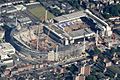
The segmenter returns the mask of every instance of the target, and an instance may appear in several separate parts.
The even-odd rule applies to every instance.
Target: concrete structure
[[[58,17],[54,18],[54,22],[56,23],[53,24],[48,26],[44,26],[44,31],[47,35],[49,31],[50,34],[48,35],[56,41],[65,45],[67,45],[72,44],[76,42],[76,40],[78,40],[85,37],[90,37],[95,35],[96,34],[92,31],[91,30],[89,27],[90,26],[86,24],[79,18],[86,17],[86,15],[83,11],[79,11],[79,12],[72,13],[67,15],[65,15]]]
[[[85,12],[88,16],[89,17],[93,19],[93,20],[99,24],[100,24],[99,27],[100,28],[104,29],[102,31],[102,36],[106,36],[104,35],[109,36],[113,35],[112,34],[112,31],[110,26],[104,21],[93,14],[92,15],[92,11],[91,13],[87,8],[85,11]]]
[[[48,54],[48,60],[51,61],[57,61],[58,59],[58,54],[53,51],[50,51]]]

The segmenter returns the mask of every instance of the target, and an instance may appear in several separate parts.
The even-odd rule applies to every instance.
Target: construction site
[[[47,52],[51,50],[54,50],[56,48],[56,44],[50,39],[48,35],[50,34],[47,35],[43,33],[43,26],[39,25],[35,25],[37,26],[32,26],[31,28],[23,30],[24,31],[20,31],[17,35],[13,35],[15,36],[13,37],[19,41],[25,45],[23,46],[27,46],[25,47],[29,48],[33,50],[36,50],[42,52]]]
[[[112,35],[111,30],[107,23],[103,22],[89,12],[84,11],[80,11],[73,13],[65,15],[59,16],[60,17],[55,17],[52,21],[48,22],[47,17],[47,10],[46,12],[43,16],[42,23],[39,24],[35,25],[22,25],[22,23],[16,23],[17,25],[15,32],[14,32],[15,34],[13,35],[14,39],[21,43],[25,47],[30,50],[23,51],[25,52],[23,53],[27,53],[28,51],[28,55],[32,54],[33,57],[37,53],[36,58],[38,54],[42,60],[59,61],[60,61],[68,59],[73,57],[84,56],[79,52],[85,52],[86,49],[90,48],[91,43],[93,45],[97,44],[95,45],[99,47],[101,47],[101,44],[105,44],[106,47],[109,48],[114,44],[115,37],[116,36]],[[100,31],[95,32],[91,30],[91,25],[86,24],[82,19],[82,18],[87,17],[92,19],[95,21],[97,21],[97,25],[98,24],[102,25],[98,27],[102,30]],[[94,40],[89,41],[92,37]],[[100,33],[103,33],[103,35],[100,35]],[[45,24],[42,24],[44,23],[45,21]],[[109,39],[110,41],[107,40]],[[22,50],[24,50],[23,48]]]
[[[104,42],[102,38],[98,36],[100,32],[98,34],[98,32],[96,33],[91,30],[90,25],[87,24],[83,21],[82,20],[83,17],[88,17],[86,16],[94,18],[99,22],[103,23],[101,21],[96,18],[96,17],[92,15],[93,16],[88,16],[89,13],[85,13],[84,11],[80,11],[80,12],[73,13],[71,14],[65,15],[58,17],[54,18],[54,23],[49,23],[46,25],[42,24],[36,25],[32,25],[26,28],[21,29],[18,33],[14,35],[14,38],[18,40],[19,42],[23,43],[24,46],[32,50],[42,52],[48,52],[53,50],[54,51],[55,51],[58,44],[59,48],[64,46],[67,45],[76,44],[77,42],[77,44],[81,42],[83,43],[83,39],[85,38],[93,38],[97,37],[96,40],[96,46],[98,43],[102,43]],[[43,17],[44,17],[43,21],[47,21],[47,10],[45,14]],[[102,27],[106,30],[105,28],[107,27]],[[17,26],[19,27],[22,25]],[[106,33],[107,32],[103,33],[106,34]],[[82,41],[79,40],[81,40],[82,38]],[[72,16],[73,15],[75,16]],[[111,36],[111,33],[110,34]]]

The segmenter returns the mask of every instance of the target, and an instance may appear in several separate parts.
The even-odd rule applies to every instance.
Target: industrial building
[[[54,18],[54,24],[48,26],[44,26],[44,32],[47,34],[56,41],[65,45],[73,44],[74,43],[78,40],[85,37],[89,37],[94,36],[95,33],[89,28],[89,25],[85,24],[81,19],[81,17],[86,17],[87,15],[83,12],[85,11],[80,11],[78,12],[77,12],[69,14]]]

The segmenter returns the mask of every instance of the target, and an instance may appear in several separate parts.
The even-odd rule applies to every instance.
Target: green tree
[[[73,63],[70,67],[70,71],[74,74],[76,74],[74,73],[78,71],[77,65],[76,67]]]
[[[103,9],[103,15],[105,18],[109,18],[113,16],[120,16],[120,4],[117,4],[115,5],[112,4],[107,6]]]
[[[86,77],[86,80],[97,80],[97,78],[95,76],[91,75],[90,75]]]
[[[102,52],[97,48],[98,47],[94,48],[94,53],[96,54],[100,54]]]
[[[4,73],[6,68],[7,68],[7,65],[2,65],[0,68],[0,75]]]

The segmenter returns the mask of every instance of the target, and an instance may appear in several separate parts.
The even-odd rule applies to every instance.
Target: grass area
[[[37,7],[30,9],[29,10],[33,15],[40,19],[41,18],[45,15],[46,9],[45,8],[41,6],[37,6]],[[53,18],[54,18],[54,15],[48,11],[48,19]]]

